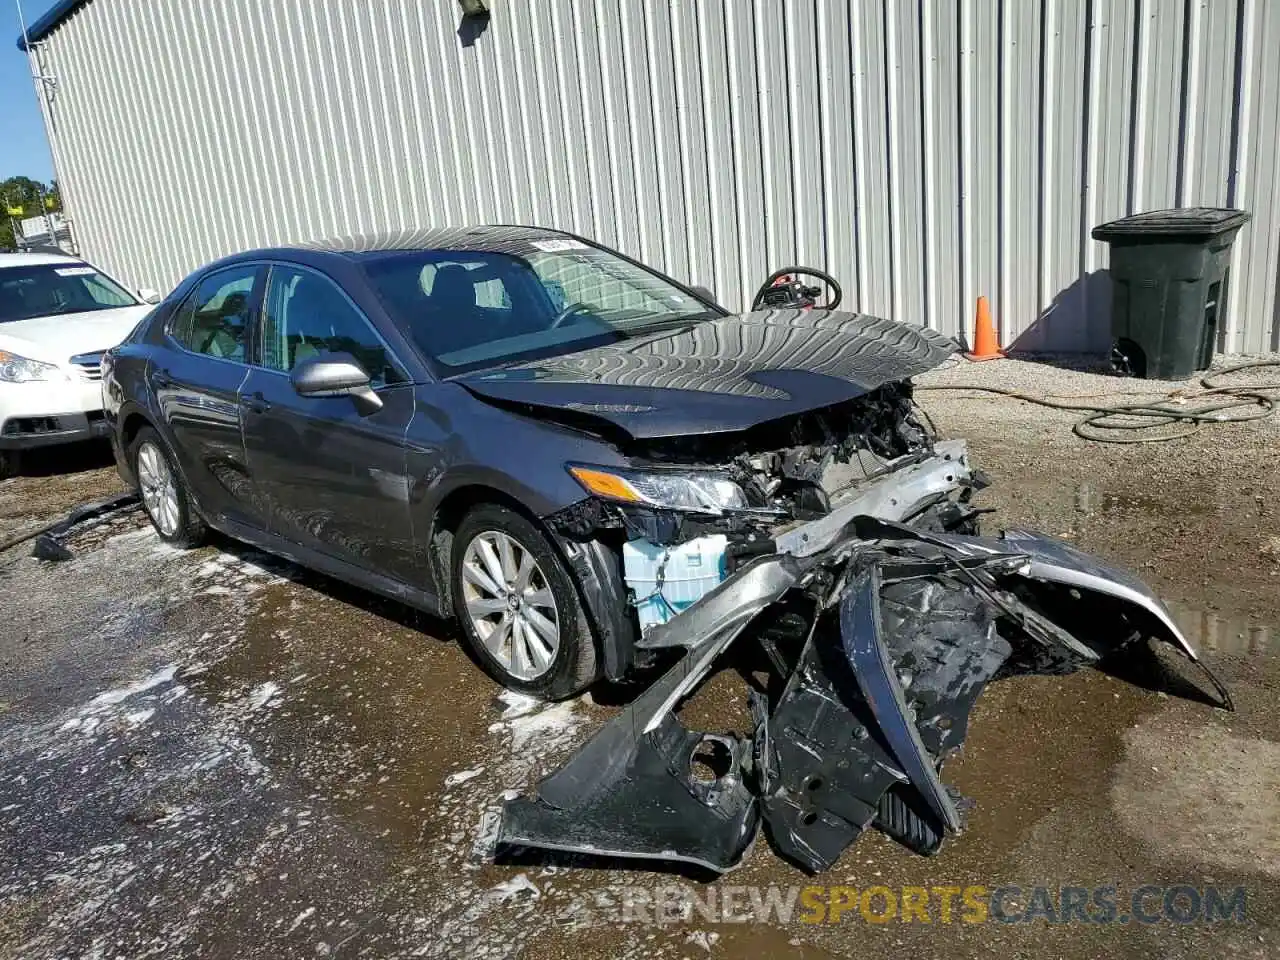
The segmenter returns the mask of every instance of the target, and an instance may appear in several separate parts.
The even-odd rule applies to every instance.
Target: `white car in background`
[[[30,448],[107,436],[101,392],[100,362],[103,352],[119,343],[161,298],[155,291],[142,290],[135,293],[84,260],[59,254],[16,253],[0,255],[0,479],[17,472],[21,452]]]

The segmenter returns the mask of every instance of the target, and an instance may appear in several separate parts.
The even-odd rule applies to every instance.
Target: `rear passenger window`
[[[170,328],[172,337],[191,352],[242,362],[246,361],[247,339],[251,324],[251,307],[254,287],[260,268],[251,264],[219,271],[203,279],[177,312]]]

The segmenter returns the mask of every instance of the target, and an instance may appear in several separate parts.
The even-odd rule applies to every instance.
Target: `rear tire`
[[[137,432],[130,450],[130,459],[145,511],[161,539],[177,547],[186,548],[198,546],[207,537],[207,526],[194,511],[190,495],[172,456],[157,431],[149,426],[144,426]]]
[[[454,532],[450,568],[451,599],[463,634],[474,657],[492,678],[509,689],[547,700],[565,699],[582,691],[597,678],[597,659],[594,640],[575,586],[557,550],[530,520],[507,507],[485,503],[467,514]]]

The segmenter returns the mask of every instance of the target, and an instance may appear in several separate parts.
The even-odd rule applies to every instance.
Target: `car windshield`
[[[69,261],[65,263],[46,263],[0,268],[0,323],[50,316],[109,309],[136,305],[139,301],[115,282],[88,264]]]
[[[515,361],[559,355],[630,337],[675,323],[696,322],[719,313],[660,275],[602,249],[572,238],[544,238],[502,243],[502,251],[441,250],[389,251],[363,255],[364,270],[387,310],[446,376],[501,365]]]

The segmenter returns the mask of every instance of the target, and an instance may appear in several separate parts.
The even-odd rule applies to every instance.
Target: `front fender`
[[[630,614],[620,557],[615,550],[597,540],[581,541],[570,539],[552,530],[552,534],[576,582],[590,622],[600,643],[606,677],[613,681],[621,680],[634,664],[637,633],[636,621]]]

